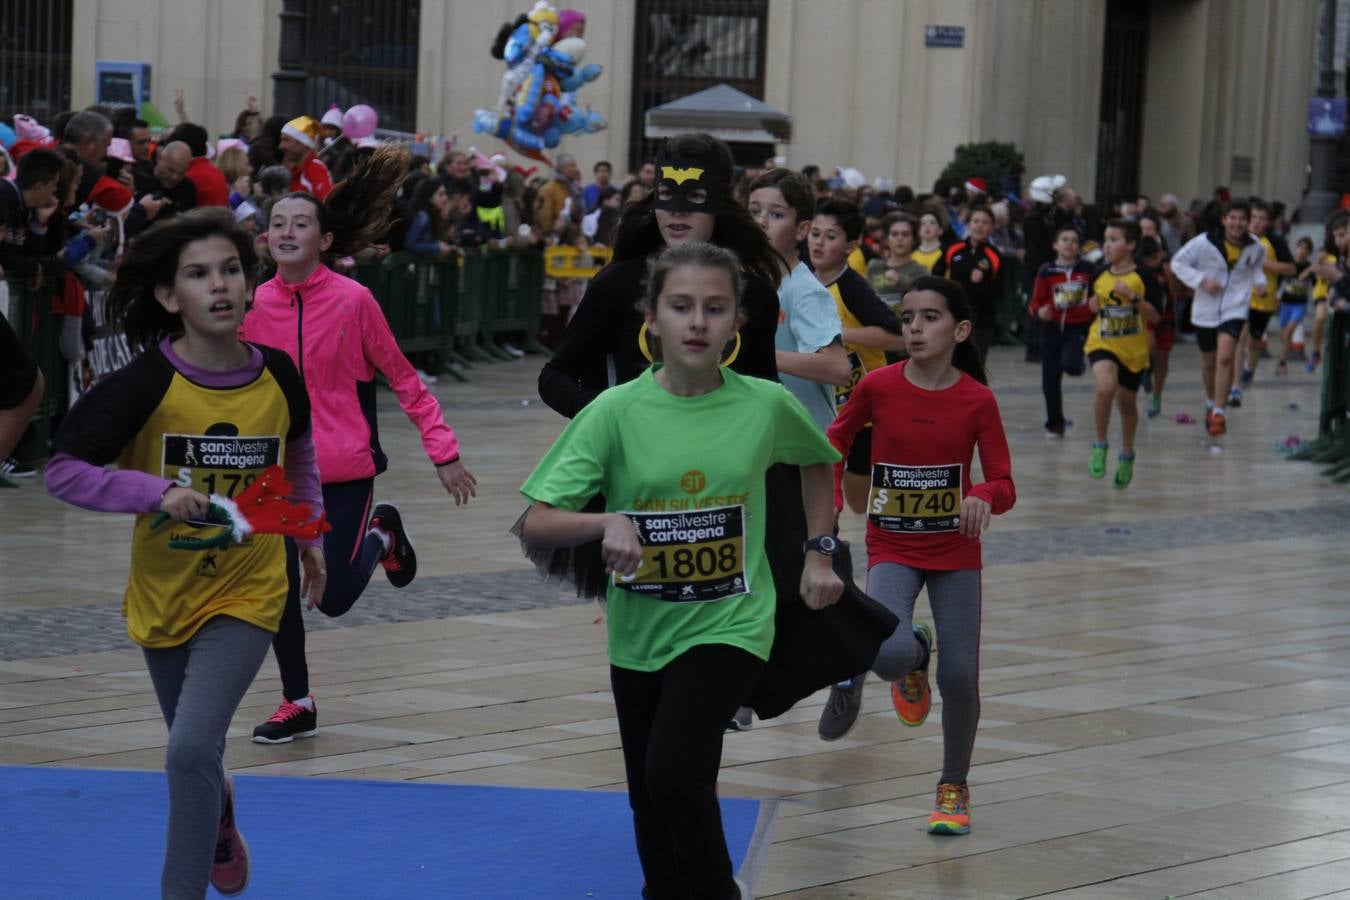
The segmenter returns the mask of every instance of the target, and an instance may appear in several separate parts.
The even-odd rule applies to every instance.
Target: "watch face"
[[[820,536],[810,543],[827,555],[834,553],[838,545],[836,540],[830,536]]]

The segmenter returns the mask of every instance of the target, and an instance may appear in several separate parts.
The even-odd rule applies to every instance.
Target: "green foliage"
[[[1023,156],[1012,143],[986,141],[978,143],[960,144],[955,149],[955,158],[944,169],[940,177],[951,185],[959,186],[972,177],[979,177],[985,180],[991,192],[997,191],[1004,182],[1011,177],[1021,175],[1025,170]]]

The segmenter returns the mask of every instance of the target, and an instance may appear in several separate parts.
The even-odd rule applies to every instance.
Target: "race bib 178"
[[[745,568],[744,506],[737,505],[710,508],[687,512],[625,513],[634,523],[643,547],[643,558],[636,572],[630,576],[614,575],[615,587],[656,599],[674,602],[707,602],[747,593],[749,589]]]
[[[900,533],[939,533],[956,531],[959,527],[959,516],[962,497],[962,465],[905,466],[877,463],[872,466],[872,482],[868,505],[868,520],[882,530]]]
[[[177,486],[190,488],[208,495],[215,493],[230,498],[252,484],[258,474],[268,467],[279,464],[282,439],[278,436],[196,435],[165,434],[163,438],[162,475]]]

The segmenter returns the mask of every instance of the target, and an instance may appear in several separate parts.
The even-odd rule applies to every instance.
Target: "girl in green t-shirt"
[[[739,897],[722,828],[716,785],[725,725],[754,688],[772,645],[776,596],[765,548],[765,471],[776,462],[800,466],[809,535],[831,535],[833,518],[832,464],[839,459],[805,409],[781,384],[738,375],[720,365],[723,354],[740,339],[742,275],[736,255],[709,244],[690,240],[668,248],[650,263],[643,309],[649,343],[661,363],[631,381],[603,392],[578,413],[520,490],[533,502],[524,520],[522,538],[528,546],[562,548],[599,540],[608,573],[608,654],[639,856],[650,896]],[[809,551],[798,589],[806,604],[815,610],[835,603],[844,589],[827,556]],[[605,512],[580,511],[597,492],[606,497]]]

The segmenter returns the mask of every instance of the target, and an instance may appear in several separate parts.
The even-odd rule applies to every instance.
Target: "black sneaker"
[[[833,686],[818,723],[818,735],[822,740],[833,741],[845,737],[856,724],[860,713],[863,689],[866,673],[854,677],[847,687]]]
[[[36,468],[30,465],[19,462],[15,457],[11,456],[0,462],[0,475],[5,475],[14,479],[35,477],[36,473]]]
[[[415,551],[404,528],[398,508],[391,503],[380,503],[375,506],[369,525],[370,528],[378,528],[389,533],[393,538],[393,546],[379,564],[384,567],[389,582],[397,588],[404,588],[415,579],[417,564]]]
[[[252,739],[255,743],[274,744],[287,743],[298,737],[310,737],[317,733],[317,706],[307,708],[284,698],[276,712],[265,722],[254,729]],[[312,695],[309,701],[313,704]]]

